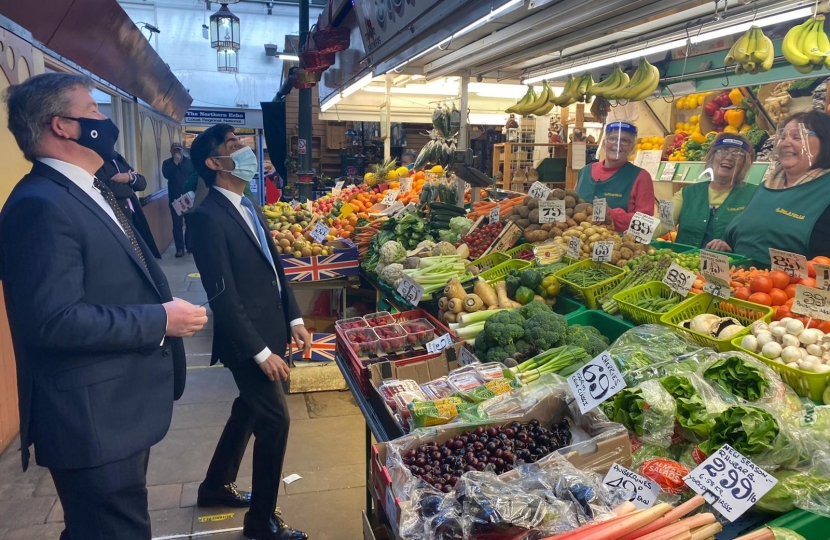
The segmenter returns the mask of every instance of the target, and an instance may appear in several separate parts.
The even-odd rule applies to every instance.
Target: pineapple
[[[394,170],[396,166],[396,161],[393,157],[378,165],[374,165],[372,173],[367,173],[364,178],[364,182],[371,187],[374,187],[382,181],[386,181],[390,171]]]

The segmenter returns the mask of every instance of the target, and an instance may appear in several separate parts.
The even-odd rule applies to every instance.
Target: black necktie
[[[133,230],[130,224],[119,205],[112,191],[98,178],[94,178],[93,185],[102,195],[106,201],[111,207],[117,219],[141,261],[149,274],[149,270],[144,255]]]

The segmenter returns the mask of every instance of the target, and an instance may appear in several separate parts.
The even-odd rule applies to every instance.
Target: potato
[[[586,213],[586,207],[589,206],[587,203],[578,203],[574,208],[575,212],[580,213]]]
[[[540,230],[529,231],[525,231],[524,235],[526,240],[532,243],[545,241],[549,237],[547,232]]]
[[[518,213],[523,219],[527,219],[529,214],[531,210],[528,206],[518,206],[517,209]],[[538,217],[537,220],[535,221],[538,221]]]
[[[566,191],[561,189],[553,189],[550,195],[555,199],[560,200],[564,200],[564,199],[566,195]],[[549,196],[549,200],[551,200],[550,198]]]
[[[548,231],[552,230],[553,229],[553,225],[550,223],[544,223],[546,224],[542,224],[540,228],[543,230]]]
[[[573,208],[576,206],[576,202],[575,198],[570,196],[566,196],[564,200],[565,202],[566,208]]]
[[[539,221],[539,211],[537,207],[536,209],[530,210],[528,214],[524,217],[527,219],[531,222],[534,223],[538,223]]]
[[[531,225],[531,221],[527,219],[520,219],[515,222],[515,224],[524,229]]]
[[[569,190],[565,190],[565,195],[568,196],[572,197],[574,200],[579,199],[579,194],[575,190],[567,189]]]
[[[588,218],[588,216],[584,213],[575,213],[573,216],[574,220],[578,222],[586,222]]]
[[[538,224],[530,224],[525,231],[526,232],[530,232],[541,229],[542,227]]]
[[[573,217],[574,213],[574,210],[571,208],[566,208],[566,216],[569,217]]]
[[[534,198],[527,204],[527,207],[531,210],[538,208],[538,200]]]

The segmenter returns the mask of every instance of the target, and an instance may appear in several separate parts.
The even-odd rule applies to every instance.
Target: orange
[[[748,288],[744,287],[740,287],[735,290],[734,297],[740,300],[748,300],[751,294],[751,292]]]
[[[830,265],[830,257],[822,256],[817,256],[812,259],[813,264],[814,263],[821,264]]]
[[[788,297],[788,299],[791,299],[795,297],[796,291],[796,285],[794,284],[790,284],[786,286],[784,290]]]
[[[750,283],[750,291],[753,293],[769,293],[773,287],[773,283],[771,279],[765,276],[759,276],[752,279]]]
[[[797,276],[792,276],[790,279],[790,284],[798,284],[801,278],[800,278]]]
[[[788,299],[787,293],[785,291],[778,288],[774,288],[770,291],[769,295],[772,301],[772,306],[782,306]]]
[[[790,282],[790,276],[785,272],[780,270],[776,270],[769,273],[767,277],[771,279],[775,288],[781,289],[785,289]]]
[[[807,262],[808,272],[808,276],[812,278],[816,277],[816,273],[813,261],[809,261]]]
[[[798,284],[804,285],[806,286],[815,288],[816,286],[816,280],[812,277],[807,277],[809,278],[804,278],[799,281]]]
[[[753,292],[748,299],[749,302],[751,302],[763,305],[770,306],[772,305],[772,300],[769,294],[767,294],[764,292]]]

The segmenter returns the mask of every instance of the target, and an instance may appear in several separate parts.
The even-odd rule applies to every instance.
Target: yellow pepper
[[[730,100],[734,106],[740,106],[743,100],[743,96],[741,92],[738,88],[735,88],[730,91],[728,95]]]
[[[702,144],[706,141],[706,137],[701,133],[698,131],[691,133],[690,137],[693,141]]]
[[[731,125],[729,125],[724,128],[724,133],[739,133],[738,128],[735,127]]]
[[[733,127],[737,129],[744,123],[745,115],[744,110],[740,109],[732,109],[725,112],[724,117],[729,126]]]

